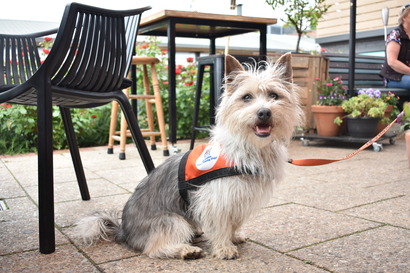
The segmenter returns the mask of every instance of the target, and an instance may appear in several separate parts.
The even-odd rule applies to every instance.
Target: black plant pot
[[[362,138],[371,138],[375,136],[376,134],[378,123],[380,119],[381,118],[361,117],[347,117],[347,126],[348,134],[353,137]]]

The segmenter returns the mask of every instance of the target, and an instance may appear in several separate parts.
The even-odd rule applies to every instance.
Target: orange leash
[[[377,135],[362,146],[359,149],[347,156],[339,159],[304,159],[294,160],[290,159],[289,162],[290,163],[294,165],[301,166],[315,166],[324,165],[339,161],[345,160],[351,158],[359,153],[371,145],[383,136],[394,124],[397,120],[397,118],[392,122]]]

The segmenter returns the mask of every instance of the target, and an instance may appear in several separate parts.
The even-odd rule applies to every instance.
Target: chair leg
[[[152,82],[155,98],[155,103],[157,115],[159,129],[161,137],[162,147],[164,156],[169,156],[168,142],[167,141],[165,126],[165,121],[163,109],[162,104],[162,100],[160,92],[159,83],[155,67],[155,64],[151,64],[151,74]]]
[[[107,153],[109,154],[113,154],[114,139],[113,136],[115,135],[117,123],[118,113],[118,103],[115,101],[112,102],[111,116],[109,134],[108,146]]]
[[[55,251],[55,238],[54,215],[53,162],[52,124],[52,108],[51,91],[49,87],[43,87],[37,94],[37,115],[38,137],[38,194],[39,216],[39,244],[40,252],[44,254],[48,254]]]
[[[205,66],[203,65],[199,65],[199,69],[198,70],[196,86],[195,99],[194,112],[192,129],[192,133],[190,147],[191,151],[194,147],[196,135],[196,131],[198,126],[199,111],[200,103],[200,99],[202,91],[202,88],[203,76],[205,72]]]
[[[139,152],[140,156],[142,160],[147,173],[150,173],[155,167],[142,135],[141,131],[134,113],[127,97],[124,93],[120,92],[122,93],[118,93],[117,99],[120,104],[122,110],[124,114],[134,142]]]
[[[90,196],[87,184],[83,167],[79,151],[78,145],[75,134],[72,122],[70,110],[69,108],[61,107],[60,106],[60,110],[65,130],[66,136],[68,143],[76,175],[82,198],[82,200],[90,200]]]

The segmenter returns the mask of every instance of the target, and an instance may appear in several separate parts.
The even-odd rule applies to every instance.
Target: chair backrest
[[[140,9],[117,11],[98,8],[76,3],[67,4],[63,17],[53,48],[44,63],[44,67],[51,78],[51,84],[67,88],[101,92],[119,90],[130,66],[142,12],[151,8],[145,7]]]
[[[9,85],[18,85],[28,80],[38,69],[40,65],[40,58],[36,38],[45,36],[56,33],[57,29],[26,35],[14,35],[0,34],[0,68],[4,75],[5,76],[0,77],[0,86]]]

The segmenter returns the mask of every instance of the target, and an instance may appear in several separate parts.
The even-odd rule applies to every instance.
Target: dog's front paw
[[[216,258],[227,260],[230,260],[239,258],[239,254],[238,250],[236,246],[232,245],[233,246],[226,246],[215,249],[214,248],[213,255]]]
[[[181,258],[184,259],[198,259],[202,257],[203,255],[203,251],[201,248],[192,246],[188,246],[190,247],[186,247],[181,253]]]

